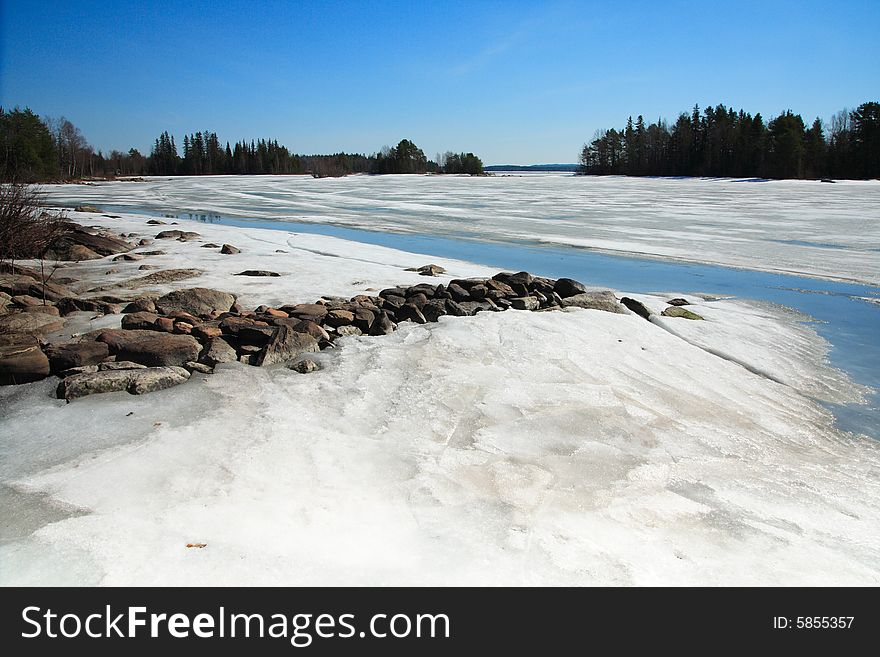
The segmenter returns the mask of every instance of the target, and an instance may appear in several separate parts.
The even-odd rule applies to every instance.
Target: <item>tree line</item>
[[[647,125],[641,115],[634,121],[631,116],[623,129],[598,130],[591,143],[583,145],[579,173],[604,175],[744,177],[812,179],[831,178],[868,179],[880,177],[880,103],[867,101],[854,110],[842,110],[833,116],[828,127],[817,117],[808,128],[800,115],[787,110],[766,123],[760,113],[754,115],[719,104],[701,111],[696,105],[690,114],[682,113],[672,126],[662,119]]]
[[[184,135],[181,151],[174,136],[165,131],[155,139],[148,156],[133,148],[126,152],[114,150],[106,154],[91,147],[79,129],[66,119],[40,118],[28,108],[6,111],[0,106],[0,180],[32,182],[147,175],[199,175],[222,174],[244,175],[267,174],[311,174],[316,177],[342,176],[354,173],[386,174],[393,173],[445,173],[478,175],[483,173],[483,162],[472,153],[446,153],[431,161],[411,140],[402,139],[396,147],[384,147],[373,155],[339,153],[328,155],[302,155],[293,153],[275,139],[242,140],[233,144],[221,142],[215,132],[203,131]]]

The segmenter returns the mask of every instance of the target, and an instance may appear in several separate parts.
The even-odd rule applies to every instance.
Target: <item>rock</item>
[[[127,253],[116,256],[112,259],[114,262],[119,261],[138,261],[143,259],[143,255],[136,254],[130,253]]]
[[[11,301],[16,305],[21,308],[40,305],[43,303],[41,299],[30,295],[17,295],[11,297]]]
[[[357,307],[353,310],[354,318],[354,325],[360,329],[364,333],[369,333],[376,319],[376,313],[369,309],[364,307]]]
[[[393,296],[405,298],[407,295],[407,288],[399,287],[392,288],[388,288],[384,289],[379,292],[379,298],[385,298],[389,296]]]
[[[464,308],[457,302],[451,299],[446,299],[445,302],[447,314],[454,316],[466,316],[470,313]]]
[[[174,229],[162,231],[155,236],[155,239],[177,239],[182,237],[186,239],[193,239],[201,237],[198,233]]]
[[[459,307],[464,310],[467,315],[474,315],[481,311],[488,311],[493,310],[493,306],[487,301],[466,301],[458,304]]]
[[[279,273],[265,270],[246,270],[234,275],[239,276],[266,277],[278,277],[281,275]]]
[[[142,247],[145,246],[152,244],[153,240],[148,238],[139,239],[138,246]]]
[[[396,326],[386,312],[381,311],[378,316],[371,329],[370,334],[375,336],[382,335],[386,335],[392,333],[396,328]]]
[[[393,295],[389,295],[381,299],[383,299],[382,307],[390,309],[393,311],[401,307],[406,302],[406,298],[402,296]]]
[[[156,320],[159,319],[158,314],[142,311],[124,315],[121,322],[122,329],[133,329],[156,330]]]
[[[619,302],[629,310],[645,319],[649,319],[652,313],[642,302],[628,297],[622,297]]]
[[[191,372],[197,372],[205,374],[213,374],[213,368],[205,364],[199,363],[194,361],[190,361],[185,364],[185,369]]]
[[[173,319],[166,317],[158,317],[155,321],[155,325],[154,329],[166,332],[173,332],[175,325]]]
[[[160,269],[159,265],[149,264],[143,264],[138,267],[139,270],[151,270]]]
[[[626,312],[611,291],[595,291],[576,294],[562,299],[562,307],[566,308],[571,307],[575,307],[589,309],[593,309],[622,314]]]
[[[194,326],[192,330],[192,335],[201,341],[210,340],[208,339],[219,337],[222,335],[222,330],[218,326],[200,325],[198,326]]]
[[[412,321],[421,324],[428,322],[419,308],[420,307],[412,303],[408,302],[395,311],[398,321]]]
[[[312,373],[321,369],[318,363],[311,359],[306,358],[290,365],[289,369],[293,370],[302,374]]]
[[[312,321],[319,322],[328,312],[328,308],[322,304],[299,304],[294,306],[281,306],[281,310],[287,312],[290,317],[295,317],[299,319],[307,319]]]
[[[44,256],[49,259],[70,261],[88,259],[94,259],[94,255],[103,256],[113,255],[129,251],[132,247],[129,243],[119,237],[102,231],[98,231],[71,223],[66,225],[66,231],[54,240]]]
[[[505,283],[516,291],[523,290],[527,292],[532,285],[535,278],[528,272],[521,271],[510,275],[506,277],[506,280],[502,280],[501,282]]]
[[[103,211],[93,206],[87,205],[83,205],[75,207],[75,212],[96,213],[103,213]]]
[[[220,245],[212,243],[206,243],[201,245],[201,248],[220,248]]]
[[[483,299],[488,295],[489,289],[487,286],[480,284],[471,287],[469,291],[470,296],[471,300],[478,301]]]
[[[288,313],[278,309],[269,307],[264,309],[261,313],[270,317],[279,318],[287,318],[289,317]]]
[[[170,367],[154,367],[139,369],[113,370],[76,374],[62,380],[56,391],[58,398],[71,400],[94,394],[100,394],[110,392],[126,391],[132,394],[144,394],[178,385],[188,380],[190,374],[185,368],[169,366]]]
[[[26,383],[46,378],[50,372],[50,364],[48,358],[41,349],[38,339],[33,335],[9,333],[11,334],[0,335],[0,385],[9,385]]]
[[[585,286],[579,282],[575,280],[567,278],[559,278],[553,286],[553,291],[563,299],[586,293],[587,291]]]
[[[225,338],[215,337],[208,340],[197,361],[210,365],[212,367],[219,363],[237,362],[238,358],[236,351]]]
[[[60,316],[60,313],[57,307],[50,305],[44,305],[39,305],[29,306],[22,309],[22,312],[31,312],[44,314],[56,317]]]
[[[101,333],[97,340],[107,343],[112,354],[116,355],[117,360],[128,360],[148,366],[181,366],[188,361],[197,360],[201,350],[201,346],[196,339],[188,335],[180,335],[144,330],[108,330]]]
[[[692,320],[704,320],[703,317],[693,312],[681,307],[671,306],[663,310],[661,314],[664,316],[682,318]]]
[[[85,366],[75,367],[64,371],[56,372],[56,376],[63,378],[77,374],[87,373],[91,373],[99,371],[98,365],[89,365]]]
[[[101,342],[88,341],[76,343],[52,344],[47,346],[44,350],[49,360],[51,372],[55,373],[77,367],[93,365],[97,365],[109,356],[109,348],[107,344]]]
[[[223,244],[220,253],[223,254],[237,254],[242,251],[238,248],[229,244]]]
[[[103,362],[96,366],[98,371],[117,370],[144,369],[147,367],[141,364],[130,361],[114,361],[112,362]]]
[[[444,268],[434,264],[430,264],[419,267],[408,268],[404,271],[416,272],[425,276],[437,276],[447,272]]]
[[[311,335],[295,331],[289,327],[283,325],[275,328],[275,335],[262,351],[256,357],[254,363],[258,366],[268,366],[280,362],[292,360],[303,353],[315,352],[319,351],[318,342]]]
[[[426,283],[421,283],[407,288],[405,296],[408,298],[415,295],[420,294],[424,295],[428,299],[436,297],[437,286]]]
[[[451,282],[446,288],[451,297],[454,301],[466,301],[471,300],[469,292],[457,283]]]
[[[65,286],[50,282],[43,285],[39,280],[38,272],[36,278],[28,275],[8,274],[0,274],[0,291],[11,296],[28,295],[40,299],[45,297],[47,301],[55,302],[62,298],[73,295],[71,291]]]
[[[117,314],[121,312],[121,305],[96,299],[88,299],[73,297],[65,297],[57,301],[56,305],[63,316],[73,312],[83,311],[104,314]]]
[[[442,316],[447,314],[446,303],[447,299],[432,299],[426,302],[421,309],[422,314],[428,322],[436,322]]]
[[[354,313],[346,310],[331,310],[324,319],[324,324],[334,327],[346,326],[352,324],[354,321]]]
[[[300,320],[293,324],[287,324],[295,331],[308,334],[320,342],[321,341],[325,342],[330,340],[330,337],[326,330],[318,324],[309,320]]]
[[[674,298],[667,301],[667,304],[674,306],[682,306],[691,305],[690,302],[683,298]]]
[[[163,250],[153,250],[149,251],[144,251],[132,255],[147,256],[152,256],[167,255],[167,252]]]
[[[485,286],[488,290],[487,295],[493,298],[499,296],[503,297],[528,296],[528,294],[523,295],[518,293],[509,285],[501,281],[494,279],[489,279],[485,281]],[[472,290],[474,286],[472,285],[470,289]]]
[[[289,253],[285,250],[281,249],[277,249],[273,252],[278,253],[284,254]]]
[[[269,323],[249,318],[233,316],[229,316],[221,320],[219,327],[226,334],[238,335],[241,330],[252,327],[269,327]]]
[[[276,333],[278,327],[264,326],[252,326],[241,327],[236,334],[242,344],[247,345],[256,345],[261,346],[270,342]]]
[[[151,219],[146,222],[149,225],[166,225],[166,222],[159,220],[155,219]]]
[[[18,312],[0,316],[0,334],[7,333],[50,333],[61,329],[65,323],[62,318],[53,316],[48,314],[31,312]]]
[[[236,297],[229,293],[207,288],[189,288],[173,291],[159,298],[154,304],[160,313],[167,314],[175,310],[181,310],[196,316],[209,315],[215,311],[224,312],[229,311],[235,302]]]
[[[135,288],[179,281],[194,277],[200,276],[203,271],[196,269],[170,269],[161,271],[128,281],[119,287]]]
[[[155,313],[156,309],[155,304],[153,299],[149,297],[139,297],[125,306],[122,311],[124,313],[131,313],[142,312]]]
[[[524,297],[517,297],[510,299],[511,307],[518,310],[525,310],[532,311],[537,310],[540,306],[539,300],[533,296],[528,296]]]
[[[339,337],[358,336],[363,335],[363,331],[357,327],[352,325],[345,326],[341,326],[336,329],[336,333]]]

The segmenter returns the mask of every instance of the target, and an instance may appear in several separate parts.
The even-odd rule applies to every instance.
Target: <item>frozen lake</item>
[[[639,179],[539,174],[503,177],[365,176],[318,180],[301,176],[151,178],[145,183],[108,183],[91,186],[46,186],[53,202],[111,204],[129,208],[328,224],[371,230],[456,237],[514,243],[575,246],[615,253],[636,254],[778,272],[880,284],[880,184],[876,181],[828,184],[811,181],[750,181],[726,179]]]
[[[633,292],[700,293],[764,301],[790,307],[816,320],[812,327],[831,343],[830,360],[860,383],[880,390],[880,288],[880,183],[846,181],[833,184],[805,181],[761,181],[722,179],[640,179],[536,174],[497,177],[365,176],[318,180],[299,176],[149,178],[145,183],[46,186],[50,202],[69,205],[94,203],[109,211],[142,212],[195,220],[323,234],[354,241],[556,277],[569,276],[593,285]],[[874,394],[866,405],[832,406],[841,428],[880,438],[880,396]]]

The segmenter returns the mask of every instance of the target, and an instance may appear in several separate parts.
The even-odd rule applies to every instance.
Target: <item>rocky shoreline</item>
[[[393,332],[401,322],[430,323],[444,316],[462,317],[508,309],[541,312],[572,308],[584,308],[616,313],[635,313],[649,320],[651,313],[639,300],[617,296],[611,291],[589,291],[584,284],[570,278],[550,279],[523,272],[451,280],[446,284],[423,283],[397,286],[350,297],[324,296],[314,302],[244,309],[232,293],[204,287],[181,288],[162,295],[137,294],[140,287],[192,278],[201,273],[194,269],[165,269],[114,285],[93,287],[84,294],[75,294],[69,286],[80,281],[64,277],[43,284],[44,271],[5,264],[0,272],[0,385],[23,384],[58,375],[57,397],[70,400],[98,393],[118,391],[141,394],[183,384],[194,372],[210,374],[217,364],[234,362],[263,367],[282,363],[304,374],[320,368],[308,355],[332,347],[339,338],[350,336],[382,336]],[[68,231],[49,250],[54,259],[70,261],[106,259],[118,262],[136,262],[165,251],[154,249],[135,251],[158,240],[196,241],[201,237],[197,232],[169,229],[131,243],[136,234],[117,234],[70,223]],[[47,338],[63,326],[67,315],[82,311],[102,315],[122,314],[121,328],[104,328],[81,333],[74,342]],[[702,318],[680,307],[688,301],[673,298],[663,315],[693,319]],[[428,278],[444,274],[445,269],[434,264],[410,269]],[[242,251],[233,245],[206,243],[198,245],[232,256]],[[279,273],[266,270],[243,270],[239,276],[276,277]],[[158,220],[149,220],[148,225],[163,224]]]

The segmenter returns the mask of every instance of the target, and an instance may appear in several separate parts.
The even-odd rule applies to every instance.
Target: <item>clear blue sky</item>
[[[0,0],[0,105],[30,107],[39,115],[67,116],[96,148],[146,151],[158,133],[166,129],[176,136],[208,128],[228,140],[274,137],[296,152],[373,152],[404,137],[414,140],[431,157],[440,150],[473,150],[487,163],[575,162],[581,146],[598,128],[621,126],[629,114],[674,119],[681,110],[720,102],[769,116],[791,107],[808,121],[880,96],[880,1],[759,2],[560,2],[524,1],[294,2],[169,2]]]

